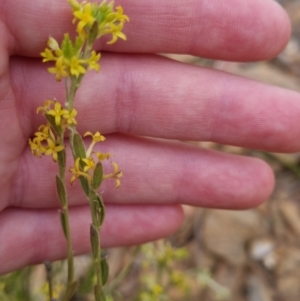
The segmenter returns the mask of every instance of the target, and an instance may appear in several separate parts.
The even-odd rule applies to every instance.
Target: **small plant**
[[[96,283],[94,287],[95,301],[102,301],[106,299],[103,287],[108,279],[108,266],[105,258],[101,258],[100,234],[105,215],[105,209],[102,197],[98,192],[102,182],[108,179],[115,179],[117,189],[120,185],[120,179],[122,175],[117,163],[112,162],[112,171],[107,173],[104,169],[104,161],[109,160],[113,154],[99,152],[94,149],[95,144],[105,141],[105,137],[98,132],[94,133],[87,132],[82,136],[77,130],[77,122],[76,118],[78,113],[74,105],[77,92],[87,71],[92,70],[99,72],[100,68],[99,61],[101,55],[92,49],[95,41],[105,35],[112,35],[108,44],[113,44],[119,39],[127,40],[122,30],[125,23],[129,18],[124,14],[121,5],[115,8],[113,2],[108,3],[105,1],[100,4],[84,2],[79,3],[75,0],[68,0],[73,12],[73,21],[76,25],[77,36],[72,40],[67,32],[61,43],[50,37],[47,43],[47,47],[41,54],[44,63],[49,62],[54,65],[48,68],[48,72],[54,75],[57,81],[65,80],[65,99],[60,101],[54,98],[46,100],[43,105],[37,109],[37,113],[41,113],[46,118],[46,123],[40,126],[29,143],[32,152],[36,157],[51,156],[53,161],[58,164],[58,173],[55,180],[59,199],[61,203],[60,218],[63,231],[67,241],[68,251],[68,276],[67,287],[63,296],[62,300],[67,301],[71,299],[77,287],[77,283],[74,279],[74,263],[71,239],[71,231],[69,223],[69,201],[67,193],[67,169],[71,174],[70,183],[73,184],[75,180],[79,179],[82,189],[86,196],[90,206],[92,222],[90,228],[90,235],[92,254],[94,262],[96,277]],[[67,153],[65,139],[68,132],[69,144],[73,160],[73,166],[68,169],[66,163]],[[86,148],[82,137],[91,137],[91,144]],[[53,292],[49,284],[49,298],[53,299]]]
[[[171,291],[175,289],[177,294],[180,293],[184,296],[182,300],[187,300],[189,291],[189,285],[188,280],[183,271],[176,269],[174,265],[188,256],[188,251],[184,248],[177,249],[172,247],[170,243],[166,241],[157,241],[159,242],[146,244],[141,247],[141,253],[142,257],[141,266],[142,270],[141,285],[142,288],[137,299],[139,301],[158,301],[171,300],[170,295]]]
[[[32,267],[26,267],[24,269],[10,273],[1,277],[0,280],[0,300],[3,301],[20,300],[29,301],[30,299],[30,293],[29,276],[31,272]]]

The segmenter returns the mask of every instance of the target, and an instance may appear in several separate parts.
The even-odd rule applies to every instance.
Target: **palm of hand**
[[[187,53],[211,58],[244,61],[273,57],[285,45],[290,30],[286,16],[274,2],[228,0],[221,8],[217,2],[191,1],[175,7],[165,1],[159,14],[154,0],[145,8],[134,0],[127,0],[123,5],[131,19],[127,30],[128,42],[109,47],[102,43],[98,49],[114,51],[103,55],[101,73],[88,75],[78,95],[78,121],[82,132],[89,130],[109,134],[103,149],[114,153],[125,175],[119,192],[109,189],[110,183],[104,185],[104,199],[109,203],[103,238],[103,247],[139,243],[167,235],[178,227],[182,219],[181,203],[202,206],[226,208],[246,208],[258,204],[268,196],[273,187],[273,176],[267,165],[259,160],[223,154],[178,143],[141,137],[146,136],[157,138],[191,140],[206,140],[273,151],[299,151],[299,131],[295,126],[300,112],[299,97],[297,93],[267,86],[215,71],[180,64],[148,53],[168,52]],[[40,161],[29,154],[28,141],[42,120],[35,112],[45,99],[54,98],[63,100],[64,86],[56,84],[38,58],[49,34],[60,37],[65,31],[71,31],[67,5],[60,1],[24,3],[20,0],[3,4],[0,16],[0,35],[2,42],[0,46],[0,211],[0,256],[3,260],[0,274],[30,263],[61,258],[66,250],[58,219],[57,209],[59,205],[54,188],[55,165],[48,158]],[[85,199],[75,186],[69,193],[72,201],[71,224],[76,255],[86,251],[89,245],[88,236],[89,215]],[[263,20],[266,12],[271,16],[268,23]],[[239,15],[235,15],[230,9],[234,4]],[[241,20],[243,14],[248,17]]]

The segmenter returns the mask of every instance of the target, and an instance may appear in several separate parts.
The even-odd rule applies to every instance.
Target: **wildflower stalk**
[[[62,204],[62,207],[60,213],[61,221],[64,232],[67,242],[67,263],[68,267],[67,278],[67,287],[63,301],[68,301],[73,293],[72,291],[74,291],[73,287],[77,285],[74,284],[74,259],[72,246],[70,225],[69,216],[69,204],[67,194],[65,174],[66,172],[66,152],[64,148],[62,151],[58,153],[58,158],[59,178],[56,178],[57,184],[57,188],[58,194]],[[58,143],[63,146],[64,143],[64,130],[58,138]]]
[[[78,36],[72,41],[69,34],[65,34],[60,46],[52,36],[48,40],[47,47],[41,54],[44,62],[52,62],[55,66],[48,68],[48,72],[55,75],[57,82],[65,78],[65,96],[66,106],[55,100],[47,100],[43,107],[39,107],[37,112],[41,111],[47,120],[47,124],[39,127],[39,131],[35,133],[35,137],[29,140],[32,153],[36,156],[51,155],[53,160],[58,163],[59,173],[56,177],[56,187],[61,204],[60,217],[63,230],[67,243],[68,265],[68,275],[67,288],[63,300],[69,301],[74,293],[77,285],[74,279],[74,263],[69,216],[69,203],[67,195],[66,178],[66,152],[64,144],[65,131],[69,131],[70,146],[75,165],[68,170],[72,173],[71,184],[79,177],[82,189],[86,195],[89,203],[91,214],[90,236],[92,252],[96,273],[95,295],[96,301],[105,301],[105,296],[103,288],[108,278],[108,266],[105,258],[101,258],[100,236],[101,228],[104,220],[105,212],[103,201],[101,197],[97,192],[103,180],[111,178],[116,181],[116,189],[120,186],[119,178],[123,175],[116,163],[112,162],[113,172],[104,175],[102,162],[110,158],[111,154],[93,151],[94,144],[106,140],[98,131],[94,134],[87,132],[84,136],[92,136],[92,143],[86,151],[82,136],[76,130],[77,122],[75,118],[77,114],[74,104],[77,91],[81,84],[87,70],[94,70],[98,72],[100,68],[99,64],[100,54],[92,50],[95,40],[106,34],[111,34],[112,38],[107,44],[114,44],[118,38],[126,40],[126,36],[122,32],[124,23],[129,20],[127,16],[123,14],[123,9],[119,6],[115,8],[113,2],[108,3],[104,0],[101,4],[91,3],[84,1],[80,3],[76,0],[67,0],[72,8],[74,18],[73,23],[78,22],[77,29]]]
[[[105,297],[103,289],[102,269],[101,260],[101,243],[100,245],[101,239],[100,235],[101,231],[101,226],[99,221],[97,218],[94,202],[96,199],[96,192],[92,189],[90,190],[89,201],[92,218],[92,223],[90,227],[90,237],[94,262],[96,273],[96,284],[95,289],[94,287],[95,293],[96,301],[101,301],[105,300]]]
[[[103,222],[99,218],[96,212],[97,208],[95,202],[98,198],[100,201],[100,197],[89,182],[88,187],[89,192],[87,195],[90,207],[92,222],[90,229],[90,237],[92,248],[93,258],[95,267],[96,275],[96,285],[94,289],[95,293],[96,301],[104,301],[105,297],[103,289],[102,269],[101,260],[101,253],[100,238],[101,226]],[[80,156],[77,151],[77,147],[74,142],[74,135],[78,133],[75,126],[70,126],[69,129],[71,138],[70,141],[70,146],[73,151],[72,151],[74,162],[78,159],[82,159],[86,158],[86,152]],[[71,84],[71,88],[69,94],[66,98],[69,100],[67,105],[69,110],[72,110],[77,89],[78,79],[72,77]],[[104,206],[99,210],[103,210],[101,214],[104,215]]]

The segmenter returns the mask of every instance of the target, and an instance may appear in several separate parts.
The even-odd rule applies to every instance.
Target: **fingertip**
[[[228,154],[218,154],[219,158],[215,162],[216,166],[213,170],[209,170],[204,173],[199,180],[202,184],[194,192],[193,204],[197,206],[201,206],[209,208],[227,209],[238,210],[243,210],[255,207],[268,199],[272,192],[274,187],[274,177],[273,172],[269,165],[261,159],[243,156],[240,156]],[[198,200],[195,198],[195,194],[199,194]]]
[[[265,41],[262,41],[262,43],[265,43],[265,56],[261,59],[268,59],[277,56],[286,46],[290,38],[292,29],[290,19],[287,13],[278,3],[274,1],[270,1],[270,9],[266,7],[265,14],[269,18],[266,18],[266,24]],[[269,14],[270,10],[272,11],[272,14]]]
[[[205,54],[212,58],[216,58],[226,60],[232,60],[232,55],[234,52],[234,61],[252,61],[269,59],[280,53],[286,45],[289,39],[291,32],[291,25],[288,15],[280,5],[274,1],[248,0],[245,1],[235,0],[222,1],[223,5],[216,3],[211,11],[210,22],[204,25],[204,33],[209,33],[208,38],[210,42],[207,47]],[[221,14],[224,18],[220,21]]]
[[[270,166],[264,161],[260,159],[256,158],[251,158],[251,168],[249,168],[248,181],[246,180],[245,190],[241,190],[242,194],[238,203],[236,209],[248,209],[259,206],[261,204],[269,198],[273,191],[275,183],[274,173]]]

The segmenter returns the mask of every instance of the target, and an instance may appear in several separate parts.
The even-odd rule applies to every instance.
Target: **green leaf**
[[[106,257],[104,259],[103,257],[101,261],[101,265],[102,281],[102,285],[105,285],[108,279],[109,273],[109,267],[107,262]]]
[[[60,219],[62,227],[65,237],[67,237],[67,223],[66,219],[65,212],[60,210],[59,212],[60,216]]]
[[[82,138],[80,134],[76,132],[72,137],[74,149],[74,152],[75,158],[86,158],[86,152],[84,143]],[[88,197],[89,195],[89,185],[88,181],[85,177],[81,176],[80,175],[79,179],[83,190]],[[80,166],[83,170],[84,164],[84,163],[80,162]]]
[[[99,258],[100,254],[100,248],[99,233],[97,228],[92,224],[91,223],[90,230],[90,238],[91,242],[92,252],[94,259],[95,259]]]
[[[96,198],[94,201],[94,205],[95,211],[97,215],[97,219],[99,226],[100,227],[101,227],[104,221],[105,215],[105,208],[104,203],[102,198],[101,198],[97,193]]]
[[[105,20],[107,15],[113,12],[113,4],[110,3],[108,4],[103,1],[99,6],[98,11],[95,15],[95,17],[99,24],[100,24]]]
[[[61,202],[62,206],[66,206],[67,204],[67,198],[65,186],[61,178],[57,175],[56,176],[56,186],[59,198]]]
[[[88,181],[84,176],[80,176],[79,178],[81,185],[82,188],[84,192],[88,197],[89,195],[89,185]]]
[[[75,133],[73,136],[73,141],[74,149],[76,157],[77,158],[86,158],[86,152],[84,143],[82,138],[80,134],[79,133]]]
[[[61,47],[63,54],[65,58],[70,59],[76,54],[75,48],[72,42],[68,33],[66,33],[62,42]]]
[[[74,46],[77,54],[79,54],[81,50],[84,43],[84,42],[80,36],[77,36],[75,40],[75,44]]]
[[[99,25],[97,21],[95,21],[92,26],[88,34],[88,44],[90,45],[94,44],[93,43],[96,39],[98,35],[98,27]]]
[[[95,285],[94,289],[95,299],[97,301],[106,301],[106,297],[102,289],[99,285]]]
[[[55,133],[59,136],[60,136],[62,132],[61,127],[56,125],[55,121],[55,117],[51,115],[47,114],[45,114],[45,117],[51,126]]]
[[[101,162],[98,162],[95,168],[92,181],[92,185],[93,189],[97,190],[100,186],[102,182],[103,178],[103,166]]]
[[[64,148],[63,150],[57,153],[58,157],[58,163],[60,167],[65,168],[66,166],[66,152]]]

